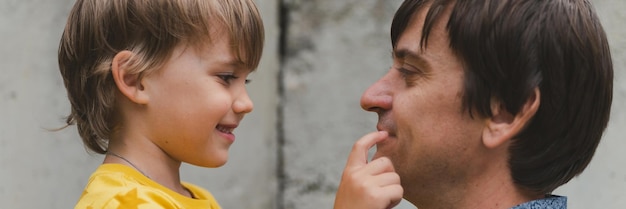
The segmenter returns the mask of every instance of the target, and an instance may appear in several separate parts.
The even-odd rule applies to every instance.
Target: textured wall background
[[[391,57],[389,34],[391,19],[401,1],[375,0],[350,0],[336,1],[332,0],[302,1],[292,0],[285,3],[289,11],[288,19],[285,62],[283,66],[284,80],[284,144],[282,148],[285,154],[285,162],[284,166],[286,187],[284,199],[285,209],[295,209],[332,208],[335,194],[347,156],[354,142],[367,132],[375,131],[376,115],[362,110],[359,103],[362,92],[372,83],[385,73],[390,65]]]
[[[246,117],[237,133],[238,140],[231,149],[231,158],[224,167],[213,169],[183,166],[182,176],[184,180],[196,183],[212,191],[224,208],[270,209],[274,208],[295,209],[332,208],[334,196],[347,155],[353,143],[364,134],[375,130],[376,115],[360,110],[359,97],[367,87],[385,73],[391,62],[389,32],[392,17],[401,0],[257,0],[266,26],[266,46],[262,62],[249,87],[255,110]],[[73,127],[57,132],[50,132],[45,129],[60,127],[69,108],[56,60],[57,45],[73,0],[0,0],[0,202],[7,208],[72,208],[89,176],[103,157],[86,153]],[[612,117],[609,127],[592,163],[583,174],[555,192],[569,197],[569,208],[626,208],[626,168],[622,165],[626,157],[625,148],[626,99],[626,0],[594,0],[595,5],[609,37],[614,62],[616,78]],[[396,208],[404,209],[414,208],[407,202]]]

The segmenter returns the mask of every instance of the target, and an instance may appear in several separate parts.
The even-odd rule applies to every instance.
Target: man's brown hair
[[[537,194],[547,194],[582,172],[591,160],[609,120],[612,99],[613,79],[612,61],[606,36],[592,5],[586,0],[406,0],[397,12],[392,23],[391,34],[392,45],[395,49],[399,38],[406,28],[411,17],[430,2],[426,17],[421,38],[422,47],[426,48],[429,34],[435,21],[440,17],[447,6],[453,6],[447,28],[451,49],[463,60],[465,74],[463,104],[464,110],[486,117],[492,116],[490,103],[494,99],[500,101],[508,112],[515,115],[532,95],[535,88],[539,88],[541,97],[539,109],[524,130],[514,137],[510,149],[509,164],[514,182],[521,188]]]
[[[264,29],[259,13],[253,0],[78,0],[71,11],[61,39],[58,54],[59,66],[71,105],[71,111],[66,121],[68,125],[76,124],[80,135],[86,147],[95,152],[102,154],[106,152],[109,138],[115,126],[114,115],[115,96],[117,89],[111,74],[111,64],[114,56],[121,51],[126,50],[133,52],[134,57],[127,63],[131,72],[143,76],[161,68],[171,55],[176,46],[183,44],[200,51],[200,47],[210,47],[212,34],[216,31],[222,33],[226,33],[235,56],[249,69],[254,70],[258,65],[262,52],[264,37]]]

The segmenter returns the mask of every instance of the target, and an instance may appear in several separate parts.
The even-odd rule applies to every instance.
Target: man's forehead
[[[413,8],[413,11],[408,14],[408,18],[402,18],[406,23],[404,27],[398,32],[401,32],[395,41],[394,50],[394,54],[401,51],[405,54],[408,52],[419,55],[424,51],[431,39],[442,39],[448,40],[447,24],[455,4],[450,2],[442,4],[433,5],[433,1],[426,1],[423,5]],[[400,45],[405,45],[404,48]]]
[[[416,57],[420,57],[421,55],[421,51],[423,50],[415,50],[414,48],[402,47],[401,45],[401,48],[395,48],[393,51],[393,56],[397,58]]]

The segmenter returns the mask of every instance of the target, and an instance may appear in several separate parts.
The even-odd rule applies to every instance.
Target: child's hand
[[[357,141],[354,145],[347,161],[337,193],[334,205],[334,209],[385,209],[392,208],[397,205],[401,201],[403,193],[403,189],[400,184],[400,177],[395,171],[390,159],[385,157],[381,157],[370,162],[367,162],[368,154],[368,150],[377,143],[385,139],[389,133],[385,132],[375,132],[366,135]]]

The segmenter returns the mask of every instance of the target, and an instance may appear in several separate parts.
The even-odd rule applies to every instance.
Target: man
[[[393,52],[393,64],[389,72],[367,90],[360,99],[363,109],[378,113],[377,132],[366,135],[355,144],[349,157],[335,201],[335,208],[390,208],[396,205],[402,197],[420,209],[453,208],[517,208],[566,208],[566,198],[550,194],[554,190],[582,172],[591,160],[609,119],[613,77],[612,62],[606,37],[590,3],[585,0],[406,0],[397,11],[392,24],[391,33]],[[372,145],[378,146],[373,161],[367,163],[367,151]]]

